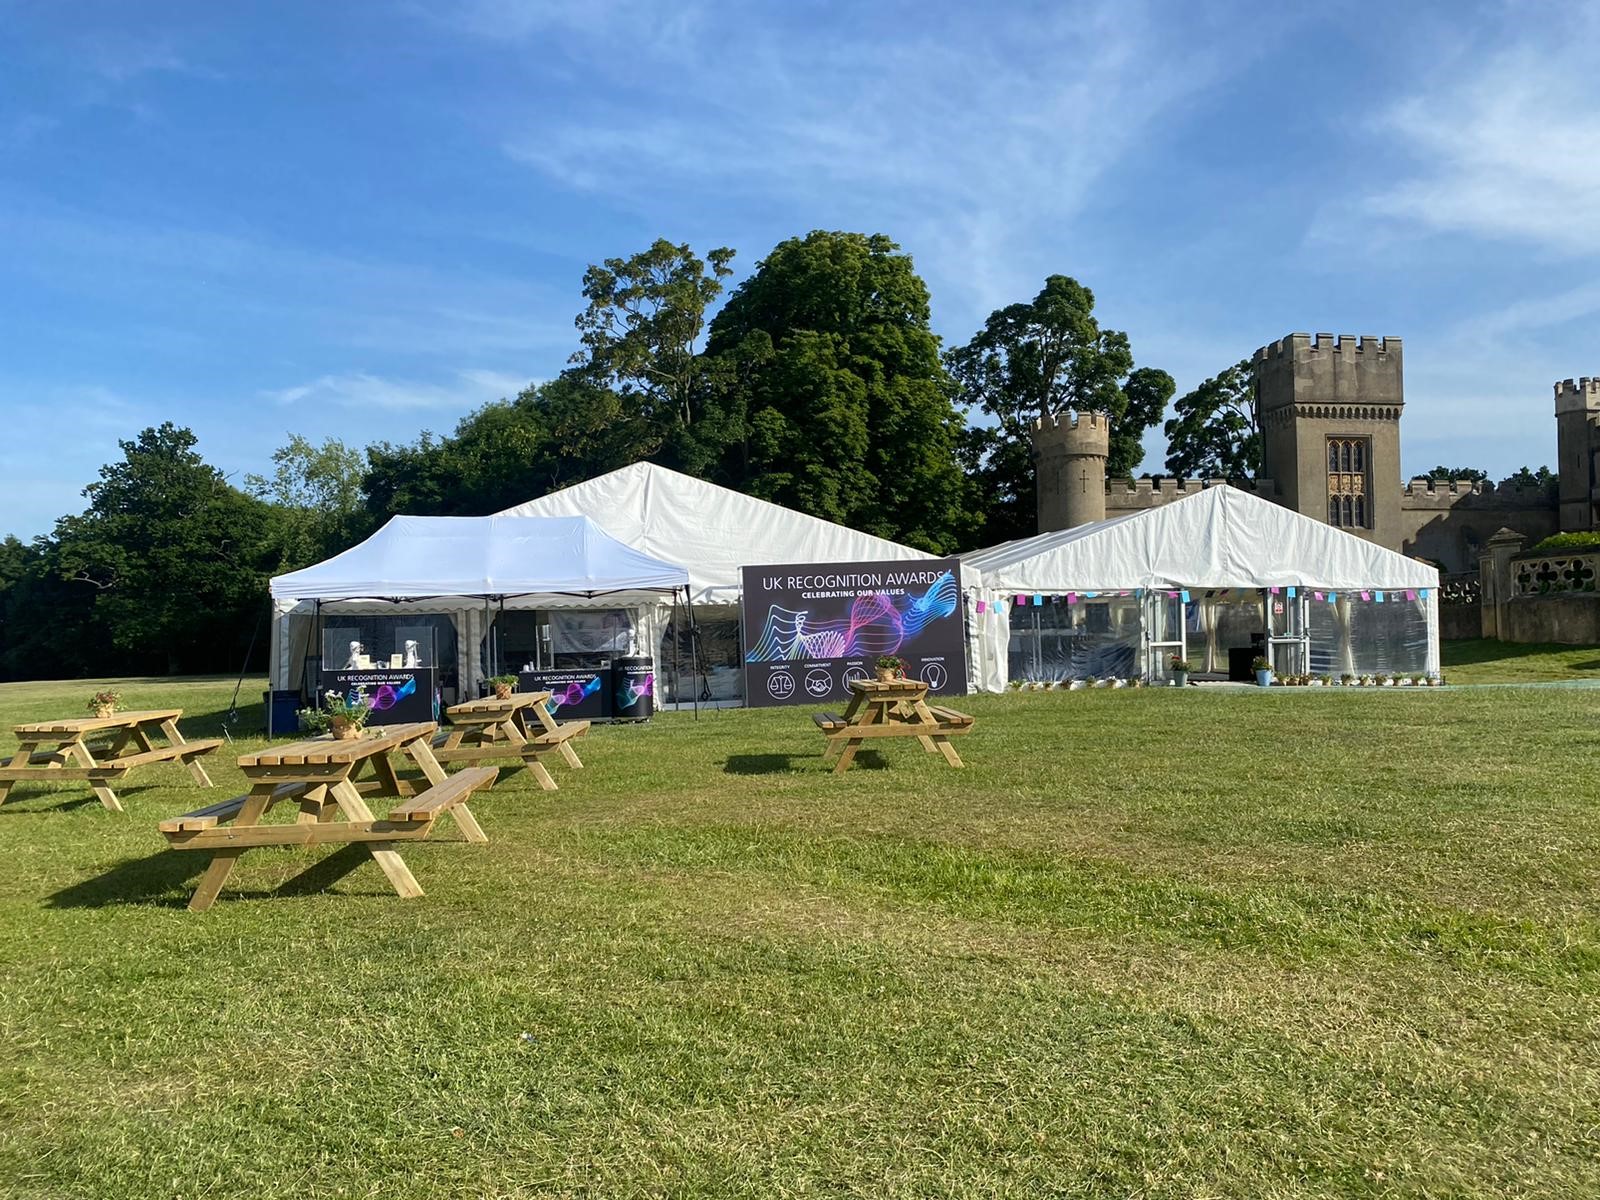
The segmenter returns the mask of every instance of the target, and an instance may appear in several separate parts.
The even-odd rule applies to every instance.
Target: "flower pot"
[[[1273,680],[1273,671],[1270,668],[1266,669],[1259,669],[1255,671],[1257,685],[1261,687],[1271,687]]]
[[[505,684],[498,684],[494,686],[494,697],[501,700],[510,699],[513,693],[513,685]]]
[[[900,672],[891,668],[876,668],[876,677],[879,682],[893,682],[903,677]]]
[[[1185,671],[1173,671],[1171,674],[1173,685],[1180,688],[1187,686],[1189,672]]]
[[[93,717],[100,719],[108,718],[113,715],[115,711],[115,705],[96,705],[93,709]]]
[[[363,730],[361,726],[345,718],[337,717],[330,721],[330,732],[335,740],[355,740],[362,736]]]

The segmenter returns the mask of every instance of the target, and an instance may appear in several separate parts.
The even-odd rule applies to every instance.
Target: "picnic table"
[[[826,738],[824,763],[839,756],[833,772],[843,774],[867,739],[915,736],[929,753],[941,753],[952,767],[965,767],[949,738],[970,732],[976,723],[972,717],[948,708],[927,704],[927,683],[911,679],[849,681],[852,698],[844,713],[813,713],[813,719]]]
[[[123,711],[104,717],[76,718],[14,726],[19,748],[0,770],[0,805],[5,802],[14,784],[26,781],[85,780],[106,810],[125,811],[110,785],[138,767],[163,762],[176,762],[186,767],[198,786],[209,787],[213,784],[198,759],[221,746],[221,739],[186,740],[176,725],[183,709]]]
[[[440,762],[465,762],[476,768],[485,758],[518,757],[544,790],[556,790],[557,784],[541,760],[549,754],[559,754],[570,767],[580,770],[584,765],[570,741],[590,729],[589,720],[557,723],[547,705],[552,693],[545,691],[514,693],[506,698],[491,697],[457,704],[446,710],[451,726],[434,737],[434,754]]]
[[[241,755],[237,764],[252,784],[248,794],[161,822],[160,829],[175,849],[212,851],[213,856],[189,904],[193,912],[209,908],[245,850],[266,846],[361,844],[403,899],[424,894],[395,848],[396,843],[426,839],[436,818],[448,812],[468,842],[482,844],[488,840],[465,804],[472,792],[491,786],[496,773],[491,767],[448,775],[432,753],[429,741],[438,728],[432,721],[384,727],[377,735],[347,741],[324,736]],[[422,790],[396,773],[393,754],[401,755],[419,767],[429,786]],[[262,819],[274,804],[293,801],[299,808],[294,823],[265,824]],[[369,810],[365,795],[389,796],[405,800],[380,820]],[[371,777],[358,779],[364,767]]]

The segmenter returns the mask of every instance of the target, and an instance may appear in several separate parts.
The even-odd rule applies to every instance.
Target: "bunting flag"
[[[1069,605],[1076,604],[1078,600],[1078,595],[1074,592],[1069,592],[1067,595],[1067,602]]]
[[[1360,591],[1360,597],[1362,601],[1370,601],[1372,595],[1367,591]]]
[[[1315,600],[1320,602],[1324,600],[1324,593],[1320,591],[1314,591],[1313,594]]]
[[[1424,588],[1420,590],[1420,597],[1425,600],[1429,598],[1430,594],[1430,589]]]
[[[982,599],[978,599],[976,603],[976,612],[980,614],[984,613],[986,610],[986,602]]]
[[[1276,595],[1280,594],[1280,588],[1276,586],[1270,588],[1270,592],[1272,595]]]
[[[1021,594],[1015,595],[1015,604],[1018,606],[1025,606],[1027,602],[1026,597]]]
[[[1337,603],[1337,592],[1329,592],[1327,595],[1327,601],[1330,603]]]
[[[1375,601],[1378,603],[1385,603],[1385,593],[1380,590],[1375,592]]]
[[[1180,594],[1181,602],[1186,603],[1190,602],[1190,594],[1187,590],[1183,590]]]
[[[1417,598],[1417,591],[1414,589],[1406,589],[1406,597],[1407,601],[1414,602]]]
[[[1042,594],[1035,593],[1033,596],[1033,604],[1036,606],[1042,606],[1043,602]]]
[[[1099,593],[1095,591],[1088,591],[1084,593],[1085,598],[1096,598]]]
[[[1297,590],[1296,586],[1288,586],[1287,591],[1287,598],[1294,599],[1297,595]]]

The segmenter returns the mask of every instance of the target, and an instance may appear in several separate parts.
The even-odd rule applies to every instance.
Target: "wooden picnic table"
[[[518,757],[544,790],[556,790],[557,784],[541,760],[554,752],[575,770],[584,766],[570,740],[589,730],[589,720],[558,723],[547,706],[552,693],[545,691],[514,693],[506,698],[491,697],[457,704],[446,710],[451,726],[434,738],[434,753],[440,762],[465,762],[476,768],[485,758]]]
[[[193,912],[209,908],[245,850],[265,846],[337,844],[362,844],[403,899],[424,894],[394,847],[396,842],[421,840],[429,835],[436,817],[448,811],[468,843],[487,843],[487,838],[465,804],[472,792],[492,785],[495,771],[487,768],[448,776],[432,752],[429,741],[438,728],[432,721],[384,727],[375,735],[344,741],[325,736],[274,747],[240,756],[237,764],[252,784],[248,794],[159,823],[161,831],[175,849],[213,851],[213,856],[189,904]],[[396,774],[392,754],[400,754],[419,767],[429,786],[421,792]],[[293,824],[264,824],[261,819],[275,803],[296,801],[299,811]],[[379,820],[369,808],[363,793],[409,799]],[[357,781],[361,768],[370,770],[371,779]]]
[[[19,725],[13,728],[20,746],[6,765],[0,768],[0,805],[5,802],[14,784],[25,781],[86,780],[106,810],[123,812],[121,803],[109,785],[137,767],[162,762],[181,762],[199,786],[212,787],[212,782],[197,758],[215,751],[222,744],[220,739],[186,740],[176,725],[183,709],[121,711],[105,717],[78,718]]]
[[[948,739],[971,731],[975,723],[972,717],[948,708],[927,704],[927,683],[911,679],[851,681],[847,684],[854,695],[843,714],[819,713],[812,717],[827,739],[824,754],[825,763],[838,756],[834,772],[843,774],[867,739],[915,736],[929,753],[941,753],[951,766],[961,768],[965,765]]]

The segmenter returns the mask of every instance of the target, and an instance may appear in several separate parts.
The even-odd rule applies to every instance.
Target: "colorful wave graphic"
[[[771,605],[761,634],[746,655],[746,663],[758,663],[871,656],[894,653],[913,640],[930,622],[952,615],[958,607],[958,588],[952,571],[943,573],[923,595],[893,597],[876,593],[855,597],[845,620],[813,621],[811,610],[793,610]]]
[[[633,708],[641,699],[649,697],[653,694],[654,675],[650,673],[639,679],[630,679],[616,692],[616,706],[619,710]]]
[[[576,706],[588,697],[598,692],[602,685],[602,675],[596,674],[581,684],[574,682],[567,685],[563,688],[553,689],[550,698],[546,703],[547,711],[553,714],[564,705]]]
[[[413,694],[417,688],[416,679],[414,675],[398,687],[388,684],[380,684],[367,697],[369,707],[376,711],[385,711],[394,707],[397,702]],[[351,704],[359,703],[360,697],[360,689],[351,689],[348,694],[348,699]]]

